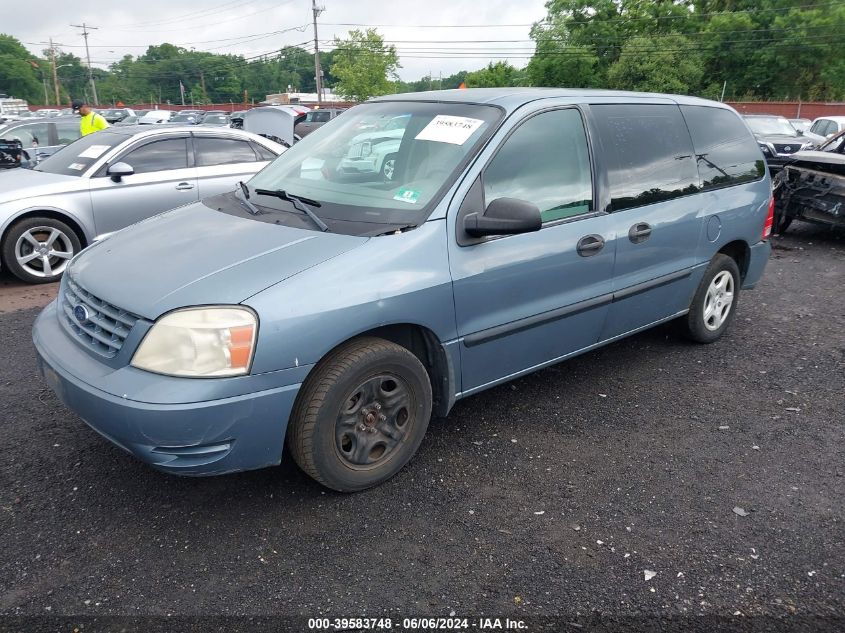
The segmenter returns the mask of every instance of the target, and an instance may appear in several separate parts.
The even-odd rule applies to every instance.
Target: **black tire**
[[[739,298],[741,281],[739,269],[735,260],[729,256],[719,253],[712,259],[698,287],[691,303],[689,312],[681,321],[684,335],[696,342],[704,344],[712,343],[719,339],[729,327],[735,316]],[[719,282],[725,279],[722,273],[728,273],[731,278],[731,300],[727,311],[721,318],[714,316],[714,312],[710,312],[710,317],[706,317],[708,308],[721,311],[724,305],[724,292],[720,301],[716,301],[710,287],[719,276]]]
[[[3,265],[22,281],[32,284],[50,283],[59,280],[71,257],[82,249],[80,238],[71,227],[62,221],[48,217],[31,217],[19,221],[11,226],[2,244],[2,255]],[[35,246],[24,242],[19,243],[27,233],[36,236],[38,242],[43,235],[45,244],[54,231],[59,232],[52,244],[56,246],[51,252],[61,252],[62,256],[48,256],[49,270],[45,267],[43,257],[37,257],[30,263],[19,263],[16,251],[23,248],[26,255],[35,253]]]
[[[379,484],[396,474],[415,454],[427,429],[432,410],[432,391],[429,376],[420,361],[407,349],[383,339],[364,337],[342,345],[319,363],[300,391],[288,427],[288,447],[295,461],[304,472],[326,487],[343,492],[359,491]]]

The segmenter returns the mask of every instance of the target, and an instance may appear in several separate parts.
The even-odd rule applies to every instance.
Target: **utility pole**
[[[82,29],[83,35],[85,41],[86,55],[88,66],[90,83],[93,97],[94,105],[97,106],[99,105],[92,68],[88,43],[88,39],[89,29],[95,30],[99,27],[95,27],[87,26],[84,22],[80,25],[71,24],[70,26]]]
[[[313,23],[315,52],[314,56],[315,66],[315,71],[317,98],[318,104],[322,104],[322,72],[320,62],[319,43],[318,38],[317,19],[324,9],[323,7],[317,7],[316,0],[312,0]]]
[[[61,103],[60,99],[60,95],[58,79],[57,74],[57,66],[56,61],[55,48],[53,44],[52,37],[49,41],[50,47],[50,52],[52,68],[53,81],[54,85],[55,97],[55,103],[57,106]]]

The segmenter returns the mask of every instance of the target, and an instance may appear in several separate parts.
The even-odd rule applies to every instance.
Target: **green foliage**
[[[704,72],[704,65],[701,56],[696,54],[694,43],[682,35],[673,35],[658,40],[646,37],[635,37],[628,40],[624,46],[617,61],[612,64],[607,73],[608,82],[616,88],[626,90],[680,94],[693,94],[698,92]],[[642,52],[650,51],[647,55]]]
[[[44,100],[42,83],[39,72],[42,67],[43,62],[34,58],[16,38],[0,33],[0,91],[16,97],[39,103]],[[31,62],[38,64],[37,68],[33,66]]]
[[[486,87],[506,87],[519,85],[524,75],[516,68],[504,61],[500,61],[495,63],[490,62],[487,67],[477,71],[471,72],[466,75],[465,83],[467,88]]]
[[[370,97],[388,94],[395,91],[398,78],[396,71],[400,67],[395,47],[385,45],[384,40],[375,29],[359,30],[349,30],[349,37],[345,40],[335,39],[334,59],[330,70],[337,78],[336,91],[346,98],[358,101],[364,101]]]

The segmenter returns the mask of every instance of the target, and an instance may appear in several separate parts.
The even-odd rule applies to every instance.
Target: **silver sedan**
[[[10,170],[0,174],[0,225],[2,265],[23,281],[34,283],[57,281],[65,269],[70,258],[83,248],[113,232],[164,211],[233,189],[238,181],[248,179],[284,151],[284,147],[258,135],[228,128],[166,127],[137,126],[111,128],[83,137],[60,150],[33,170]]]

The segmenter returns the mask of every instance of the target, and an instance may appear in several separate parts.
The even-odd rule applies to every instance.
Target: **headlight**
[[[184,308],[170,313],[157,321],[146,335],[131,361],[132,366],[152,372],[168,375],[187,377],[221,377],[242,375],[248,373],[254,351],[258,323],[253,311],[240,307]]]
[[[771,153],[769,148],[766,144],[759,143],[759,146],[761,150],[764,154],[770,155]]]

